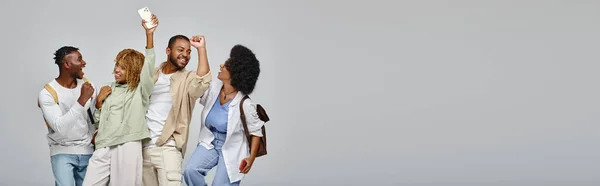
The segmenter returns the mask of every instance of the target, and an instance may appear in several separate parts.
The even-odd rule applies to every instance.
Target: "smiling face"
[[[139,83],[141,70],[143,66],[144,62],[144,58],[145,58],[143,54],[133,49],[124,49],[118,54],[115,60],[116,61],[113,72],[115,81],[121,84],[128,84],[131,90],[135,89]]]
[[[220,64],[220,72],[219,70],[217,78],[221,80],[222,81],[226,81],[231,80],[231,75],[227,68],[227,62],[223,63],[225,64]]]
[[[170,63],[178,69],[182,69],[185,68],[188,63],[190,59],[190,55],[191,51],[190,46],[190,42],[184,39],[176,39],[174,43],[170,46],[167,48],[166,52]]]
[[[85,68],[86,64],[86,63],[83,59],[81,53],[78,51],[73,51],[64,57],[64,65],[70,75],[78,79],[82,79],[84,76],[83,68]]]
[[[122,84],[126,83],[126,77],[127,75],[125,69],[118,63],[116,63],[114,68],[113,75],[114,73],[114,78],[116,82]]]

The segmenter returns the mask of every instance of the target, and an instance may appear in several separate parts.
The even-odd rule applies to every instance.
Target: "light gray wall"
[[[233,45],[240,43],[254,50],[261,63],[262,72],[253,99],[267,108],[272,120],[268,125],[269,155],[258,159],[242,185],[358,185],[463,186],[600,185],[599,88],[600,1],[584,0],[558,1],[512,0],[350,1],[278,1],[272,0],[244,1],[30,1],[3,1],[0,11],[3,71],[0,76],[4,81],[0,111],[0,185],[53,185],[45,129],[40,111],[36,106],[36,98],[43,85],[58,74],[52,59],[54,51],[64,45],[78,46],[87,62],[86,76],[98,85],[112,80],[111,72],[116,54],[124,48],[143,50],[145,39],[136,10],[147,5],[161,20],[155,36],[159,62],[167,59],[164,50],[170,35],[206,35],[210,66],[215,74]],[[187,157],[191,154],[198,135],[201,105],[197,106],[192,122]],[[188,69],[196,69],[197,57],[193,56]]]

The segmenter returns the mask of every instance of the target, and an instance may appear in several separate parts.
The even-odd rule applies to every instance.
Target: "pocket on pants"
[[[166,173],[167,180],[171,182],[172,181],[174,181],[181,182],[183,177],[182,172],[182,162],[183,158],[182,157],[181,152],[174,147],[167,147],[163,152],[163,161],[164,169]]]
[[[182,174],[180,172],[172,171],[167,171],[166,177],[167,175],[167,180],[170,182],[181,182],[182,180],[181,181],[182,177]]]

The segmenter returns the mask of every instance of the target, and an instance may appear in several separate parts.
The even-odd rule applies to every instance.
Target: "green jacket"
[[[145,139],[150,136],[146,121],[145,115],[149,105],[149,100],[154,87],[153,74],[155,66],[155,54],[154,49],[145,49],[145,60],[141,71],[139,84],[134,91],[129,91],[129,85],[125,84],[112,83],[111,88],[112,92],[105,100],[101,108],[95,111],[94,116],[98,130],[95,142],[96,149],[118,145],[128,142]]]

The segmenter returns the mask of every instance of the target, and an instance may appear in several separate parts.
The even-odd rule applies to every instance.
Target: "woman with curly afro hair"
[[[242,99],[253,92],[260,73],[259,61],[251,50],[241,45],[236,45],[231,49],[229,58],[225,63],[220,65],[220,70],[217,81],[213,81],[200,101],[204,108],[201,115],[201,126],[198,145],[189,160],[184,170],[184,179],[188,186],[206,186],[205,177],[207,172],[216,166],[216,171],[212,185],[238,185],[242,179],[249,171],[256,157],[259,145],[259,141],[262,136],[261,127],[265,124],[258,116],[256,106],[250,99],[245,100],[242,106],[248,127],[248,132],[252,137],[250,142],[245,136],[239,107]],[[249,143],[253,145],[249,148]]]

